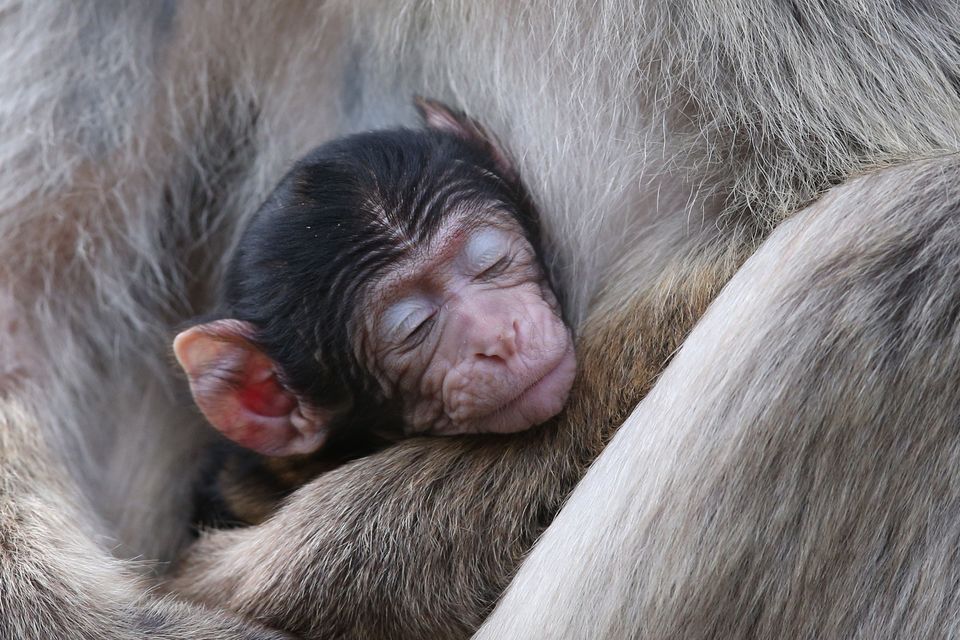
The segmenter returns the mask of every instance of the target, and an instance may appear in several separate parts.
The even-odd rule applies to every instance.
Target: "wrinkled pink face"
[[[475,227],[454,220],[429,243],[393,270],[391,275],[373,284],[366,296],[368,313],[359,321],[361,362],[367,362],[389,396],[401,400],[408,434],[426,433],[447,435],[486,432],[514,433],[545,421],[561,410],[574,380],[576,365],[570,332],[561,319],[558,304],[533,251],[516,222],[500,218]]]

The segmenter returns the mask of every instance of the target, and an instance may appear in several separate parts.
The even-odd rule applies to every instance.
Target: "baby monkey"
[[[198,406],[210,423],[231,441],[262,455],[279,457],[335,450],[339,443],[361,442],[369,433],[388,440],[407,436],[518,432],[545,421],[560,411],[572,385],[576,367],[572,340],[539,255],[538,217],[517,173],[497,143],[477,123],[437,102],[420,99],[416,103],[427,128],[386,130],[353,135],[319,147],[297,163],[273,191],[244,232],[228,269],[221,311],[177,334],[173,347]]]

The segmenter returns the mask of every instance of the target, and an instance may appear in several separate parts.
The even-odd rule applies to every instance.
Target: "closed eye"
[[[436,311],[427,316],[407,333],[407,334],[403,341],[410,346],[412,346],[420,342],[428,334],[430,329],[433,325],[436,317]]]
[[[508,255],[505,255],[475,276],[474,280],[489,280],[501,275],[509,268],[512,263],[512,257]]]

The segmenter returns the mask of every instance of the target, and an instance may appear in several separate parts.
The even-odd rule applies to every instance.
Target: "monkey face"
[[[499,215],[496,223],[476,226],[460,219],[443,230],[427,248],[397,267],[395,276],[376,283],[367,294],[374,310],[363,323],[365,352],[359,355],[377,375],[387,395],[400,399],[408,433],[453,434],[485,432],[515,432],[545,421],[560,411],[572,384],[576,367],[570,332],[561,319],[558,304],[542,272],[533,249],[517,224]]]
[[[385,397],[401,405],[405,434],[449,435],[486,432],[511,433],[542,423],[562,409],[577,370],[571,336],[533,249],[519,225],[506,215],[486,212],[479,221],[456,216],[430,240],[369,285],[354,311],[352,339],[357,358],[378,382]],[[254,325],[226,318],[193,326],[180,334],[174,344],[177,357],[187,374],[197,403],[212,424],[233,441],[266,455],[304,454],[320,449],[329,438],[338,410],[316,403],[288,386],[281,368],[257,347]]]

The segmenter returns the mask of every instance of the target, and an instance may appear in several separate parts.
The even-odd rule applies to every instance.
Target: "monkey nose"
[[[476,354],[482,358],[498,358],[504,360],[511,358],[517,353],[517,341],[518,329],[517,322],[515,320],[510,326],[502,329],[488,340]]]

